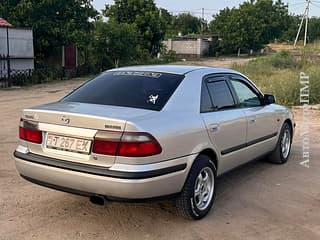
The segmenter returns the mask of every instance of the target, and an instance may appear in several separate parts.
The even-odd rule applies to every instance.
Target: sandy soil
[[[200,221],[188,221],[177,215],[171,201],[134,204],[130,203],[111,203],[102,207],[91,204],[88,199],[44,188],[27,182],[20,178],[15,169],[12,154],[17,142],[17,137],[19,117],[22,109],[35,105],[58,100],[73,88],[79,85],[82,81],[66,81],[60,83],[41,85],[28,88],[8,90],[0,90],[0,107],[1,111],[0,136],[0,239],[138,239],[185,239],[266,239],[315,240],[320,239],[320,138],[319,110],[310,110],[311,146],[311,167],[307,169],[299,164],[302,157],[302,148],[300,130],[302,109],[295,109],[297,128],[291,156],[288,164],[282,166],[274,165],[261,161],[253,162],[229,173],[218,179],[218,195],[215,207],[206,218]]]
[[[186,65],[184,64],[190,65],[214,67],[227,68],[231,68],[233,64],[244,64],[255,58],[245,58],[239,57],[241,58],[235,57],[228,57],[226,58],[220,57],[218,58],[206,58],[194,60],[182,61],[177,62],[174,64]]]

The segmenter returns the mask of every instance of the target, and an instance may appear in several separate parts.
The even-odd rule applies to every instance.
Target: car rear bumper
[[[182,189],[190,167],[195,156],[192,155],[179,158],[154,164],[122,166],[120,167],[127,170],[118,171],[92,165],[87,165],[56,159],[46,157],[29,153],[24,153],[17,151],[14,153],[16,167],[22,177],[34,183],[55,189],[82,195],[101,195],[112,198],[129,199],[145,199],[152,198],[174,194],[180,192]]]

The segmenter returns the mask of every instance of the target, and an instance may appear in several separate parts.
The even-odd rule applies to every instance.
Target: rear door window
[[[233,108],[235,107],[235,103],[233,97],[229,88],[225,80],[220,80],[216,81],[208,82],[207,85],[209,93],[212,99],[213,105],[213,109],[218,110]]]
[[[160,111],[165,105],[177,88],[185,76],[183,75],[164,73],[150,72],[118,71],[110,72],[104,73],[83,85],[61,100],[63,102],[77,102],[94,104],[109,105],[127,107],[146,109]]]

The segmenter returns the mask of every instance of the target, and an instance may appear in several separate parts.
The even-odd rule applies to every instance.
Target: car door
[[[239,108],[243,109],[247,119],[247,132],[246,143],[248,148],[253,146],[254,150],[253,157],[256,156],[261,155],[271,150],[272,146],[267,144],[260,144],[271,139],[275,140],[274,139],[277,134],[277,120],[276,115],[271,105],[265,105],[263,102],[263,95],[246,79],[241,76],[235,75],[229,76],[229,80],[234,91],[236,96]]]
[[[205,78],[202,83],[201,104],[201,116],[205,124],[211,141],[217,150],[221,161],[219,161],[218,174],[222,173],[241,164],[245,160],[243,154],[241,154],[239,150],[245,148],[246,144],[246,138],[247,120],[242,108],[237,108],[235,99],[231,92],[229,84],[225,75],[219,75],[217,76],[210,76]]]

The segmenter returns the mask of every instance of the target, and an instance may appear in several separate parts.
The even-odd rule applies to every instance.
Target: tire
[[[216,192],[215,182],[216,176],[216,168],[209,156],[203,155],[199,155],[195,160],[193,166],[192,166],[182,191],[176,199],[176,207],[179,213],[185,218],[190,219],[198,220],[206,216],[209,212],[214,204]]]
[[[277,144],[276,148],[275,149],[267,158],[269,162],[277,164],[283,164],[287,162],[289,158],[291,149],[292,141],[292,129],[290,125],[286,122],[285,122],[282,127]]]

